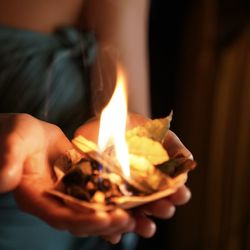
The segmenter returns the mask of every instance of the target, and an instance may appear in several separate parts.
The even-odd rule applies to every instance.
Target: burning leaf
[[[170,158],[169,157],[166,151],[162,145],[158,142],[146,137],[142,137],[135,135],[132,136],[128,138],[127,137],[127,142],[129,150],[129,153],[132,154],[146,158],[151,164],[156,165],[160,164],[168,160]]]
[[[136,155],[130,154],[130,161],[131,175],[129,180],[127,180],[130,184],[139,190],[143,191],[145,193],[151,193],[155,190],[161,189],[164,185],[165,186],[167,181],[166,176],[159,171],[144,157]]]
[[[79,209],[95,211],[101,210],[108,211],[115,206],[123,208],[131,208],[169,195],[177,190],[178,187],[184,184],[187,178],[187,172],[191,169],[195,167],[193,161],[180,160],[170,161],[168,154],[163,145],[166,134],[169,128],[172,117],[172,112],[166,118],[151,120],[140,126],[126,132],[127,109],[126,76],[122,68],[118,65],[116,87],[111,99],[102,112],[100,122],[98,138],[98,145],[82,136],[78,136],[72,140],[75,148],[55,163],[55,169],[58,179],[53,189],[47,191],[51,194],[61,199],[72,208]]]
[[[90,141],[84,137],[82,136],[78,136],[72,140],[72,142],[77,149],[85,155],[93,159],[101,164],[103,168],[111,172],[113,172],[121,176],[122,172],[119,166],[115,160],[116,159],[111,158],[109,154],[101,154],[98,149],[98,147],[94,142]],[[111,154],[113,151],[114,150],[110,150]]]
[[[82,152],[86,153],[94,151],[98,151],[98,149],[97,145],[93,142],[88,140],[84,137],[83,136],[79,136],[75,138],[72,141],[73,144]]]
[[[146,177],[152,174],[153,174],[155,167],[144,157],[132,154],[129,155],[130,166],[132,171],[136,171],[139,172]]]
[[[172,113],[171,111],[170,115],[164,118],[151,120],[147,122],[142,126],[135,127],[134,129],[127,131],[126,135],[127,139],[128,139],[134,136],[146,137],[151,138],[151,139],[156,141],[163,142],[163,141],[168,130],[170,126],[170,123],[172,119]]]

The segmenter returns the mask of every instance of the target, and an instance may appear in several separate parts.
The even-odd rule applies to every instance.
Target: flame
[[[130,173],[128,147],[127,147],[125,135],[126,131],[127,109],[127,93],[125,75],[121,67],[118,67],[117,72],[117,78],[115,90],[109,102],[102,112],[101,115],[100,125],[98,139],[98,145],[101,152],[103,152],[110,144],[114,145],[115,155],[120,165],[125,176],[129,177]]]

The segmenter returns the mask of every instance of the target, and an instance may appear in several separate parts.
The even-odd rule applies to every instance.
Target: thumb
[[[169,155],[172,157],[182,156],[191,159],[193,159],[192,153],[188,150],[177,136],[175,133],[170,130],[167,133],[164,143],[164,145]]]
[[[13,190],[18,186],[20,182],[22,177],[23,167],[23,162],[24,160],[22,156],[23,155],[21,151],[20,147],[14,146],[12,145],[9,149],[1,150],[2,152],[0,158],[0,193],[2,193],[9,192]],[[1,147],[2,148],[3,144]]]

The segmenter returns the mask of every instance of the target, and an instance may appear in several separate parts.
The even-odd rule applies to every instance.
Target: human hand
[[[56,229],[67,230],[77,236],[112,234],[120,234],[125,231],[133,230],[134,224],[133,218],[125,211],[117,209],[109,213],[104,212],[90,213],[77,212],[67,207],[52,197],[47,195],[45,191],[53,187],[56,177],[52,167],[54,162],[59,156],[72,147],[71,143],[57,126],[36,119],[29,115],[23,114],[2,114],[0,117],[0,136],[1,142],[0,147],[1,151],[0,158],[0,193],[2,193],[14,190],[15,198],[19,207],[24,211],[40,218]]]
[[[182,205],[188,202],[191,197],[191,193],[187,187],[184,185],[173,194],[169,196],[147,204],[139,207],[135,209],[133,209],[132,213],[136,223],[134,231],[135,232],[144,237],[148,238],[153,236],[156,230],[156,226],[152,219],[148,217],[149,215],[155,217],[163,219],[170,219],[174,214],[176,205]],[[174,157],[178,155],[181,155],[188,158],[192,158],[192,155],[182,143],[179,139],[172,131],[168,131],[164,144],[165,147],[170,157]],[[97,141],[98,132],[99,126],[99,119],[93,119],[88,122],[82,126],[76,131],[75,135],[83,135],[88,139],[93,141]],[[129,119],[129,124],[128,128],[132,128],[144,124],[148,119],[136,114],[130,114]],[[103,238],[113,243],[118,243],[123,235],[119,234],[105,234]]]
[[[186,204],[191,198],[191,193],[189,189],[183,184],[176,192],[169,196],[152,202],[141,206],[135,209],[136,222],[137,222],[136,226],[135,231],[141,235],[147,238],[152,237],[156,231],[156,226],[152,219],[147,216],[163,219],[170,219],[174,214],[177,206]],[[179,139],[173,132],[169,130],[166,136],[165,140],[164,145],[168,153],[171,158],[180,155],[187,158],[193,159],[193,157],[189,150],[185,147]]]

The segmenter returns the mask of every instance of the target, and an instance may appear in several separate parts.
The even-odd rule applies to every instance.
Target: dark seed
[[[92,175],[91,178],[91,180],[94,184],[97,188],[98,187],[100,182],[102,181],[102,178],[98,175],[94,174],[96,175]]]
[[[86,185],[86,189],[88,193],[89,192],[92,197],[95,192],[96,192],[97,188],[94,184],[93,182],[89,181],[88,182]]]
[[[94,182],[88,181],[86,185],[86,189],[89,190],[91,190],[96,189],[95,185],[92,183]]]
[[[96,161],[92,161],[90,162],[93,170],[98,170],[99,171],[103,169],[103,166],[99,163]]]
[[[89,161],[82,161],[82,162],[77,164],[82,171],[85,175],[91,175],[92,173],[92,169],[91,165]]]
[[[186,172],[195,168],[196,164],[196,162],[192,160],[182,157],[178,157],[169,160],[166,162],[162,164],[157,167],[160,171],[171,177],[175,177],[180,174],[184,172]]]
[[[88,201],[92,198],[91,197],[90,193],[85,190],[85,189],[78,186],[71,186],[67,188],[67,193],[72,196],[81,200],[85,200]]]
[[[84,175],[80,168],[74,168],[74,169],[70,171],[62,178],[62,182],[66,185],[82,185],[85,181],[86,183],[86,177],[88,177]]]
[[[103,179],[99,184],[99,189],[103,191],[107,191],[111,189],[111,184],[110,180],[107,179]]]

